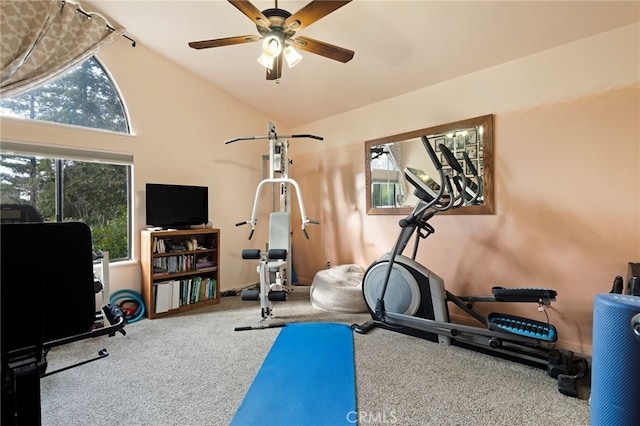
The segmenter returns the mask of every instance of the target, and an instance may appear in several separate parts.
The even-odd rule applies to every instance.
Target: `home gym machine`
[[[438,146],[450,168],[446,173],[429,140],[424,135],[420,138],[439,176],[440,184],[420,170],[407,167],[403,173],[415,189],[414,193],[419,200],[410,215],[400,220],[400,234],[391,251],[370,265],[363,278],[362,292],[372,318],[364,324],[353,324],[352,329],[359,333],[366,333],[376,326],[442,343],[460,346],[546,369],[549,375],[557,379],[559,392],[571,396],[578,397],[577,381],[586,374],[587,362],[570,352],[556,349],[557,331],[548,321],[548,315],[545,309],[556,297],[556,291],[544,288],[514,288],[492,287],[492,296],[457,296],[445,289],[444,280],[415,260],[420,241],[436,231],[428,221],[438,212],[477,202],[482,182],[466,153],[462,157],[474,177],[465,176],[461,165],[450,150],[443,145]],[[537,309],[546,315],[546,322],[500,313],[491,313],[486,316],[473,308],[477,302],[529,303],[537,304]],[[449,319],[448,303],[452,303],[479,323],[483,327],[453,323]],[[412,256],[408,257],[402,254],[413,235],[415,237]]]
[[[306,228],[308,224],[320,224],[318,220],[309,220],[305,212],[303,199],[298,183],[289,176],[289,167],[292,163],[288,156],[288,138],[307,138],[323,140],[322,137],[306,134],[278,136],[273,122],[269,122],[267,136],[240,137],[224,142],[228,144],[243,140],[252,140],[269,139],[269,177],[259,182],[255,195],[251,219],[241,222],[235,226],[250,225],[251,228],[248,239],[252,239],[258,219],[258,211],[262,189],[272,183],[273,197],[278,192],[278,208],[274,200],[269,219],[269,234],[266,252],[259,249],[246,249],[242,251],[242,259],[259,260],[257,271],[259,275],[258,289],[244,289],[241,293],[242,300],[254,301],[259,300],[261,308],[261,320],[257,326],[236,327],[235,331],[279,327],[285,325],[279,322],[273,323],[269,322],[273,317],[272,301],[285,301],[289,292],[293,291],[294,287],[291,259],[291,210],[290,187],[295,188],[301,219],[301,229],[307,239],[309,238]]]
[[[37,425],[41,424],[40,380],[45,377],[104,358],[109,355],[106,349],[100,349],[96,357],[52,371],[47,371],[47,355],[50,349],[77,341],[106,335],[113,336],[118,332],[125,335],[126,318],[118,306],[111,304],[102,307],[102,314],[96,316],[96,283],[94,279],[91,231],[86,224],[78,222],[58,222],[54,223],[3,223],[0,228],[1,246],[0,317],[1,345],[1,395],[2,411],[1,424],[6,425]]]

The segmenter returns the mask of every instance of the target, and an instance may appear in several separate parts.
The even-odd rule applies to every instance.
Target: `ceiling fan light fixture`
[[[301,54],[293,48],[294,47],[290,45],[285,48],[283,53],[289,67],[289,68],[293,68],[296,64],[300,62],[302,58],[303,58]]]
[[[273,67],[275,57],[273,56],[267,55],[267,54],[263,52],[257,60],[261,65],[270,70],[274,68]]]
[[[266,37],[263,41],[263,50],[264,54],[274,57],[278,56],[282,51],[282,40],[277,36],[272,34]]]

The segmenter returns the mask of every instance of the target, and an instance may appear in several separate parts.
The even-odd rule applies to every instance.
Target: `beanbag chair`
[[[334,311],[350,313],[368,312],[362,292],[362,282],[364,271],[359,265],[351,264],[337,266],[317,272],[313,279],[310,291],[310,298],[312,306],[317,309],[324,311]]]

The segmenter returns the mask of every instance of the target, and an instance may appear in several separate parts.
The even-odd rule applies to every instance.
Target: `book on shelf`
[[[155,306],[154,313],[161,313],[184,306],[216,298],[217,292],[217,283],[215,278],[196,276],[179,280],[171,280],[154,283],[153,289]]]
[[[184,305],[184,297],[182,292],[183,288],[183,281],[177,280],[173,280],[169,281],[163,281],[154,284],[155,294],[155,313],[161,313],[172,309],[176,309]]]
[[[187,246],[181,244],[177,244],[173,242],[172,238],[164,238],[154,237],[152,245],[152,252],[158,254],[177,252],[182,252],[187,250]]]
[[[164,282],[159,282],[154,284],[155,292],[155,313],[161,313],[166,312],[172,308],[173,292],[173,281],[166,281]]]
[[[174,309],[179,308],[181,305],[180,292],[180,282],[178,281],[172,281],[172,301],[171,308]]]
[[[196,259],[194,254],[186,254],[184,255],[168,256],[158,257],[153,259],[153,269],[154,275],[170,274],[173,273],[184,272],[196,269]]]
[[[166,244],[166,240],[161,238],[155,237],[154,236],[153,245],[153,253],[157,253],[161,254],[166,252],[167,251]]]
[[[179,243],[174,242],[171,238],[166,238],[154,237],[152,244],[152,252],[155,254],[176,253],[197,251],[206,249],[206,247],[199,245],[197,240],[194,238],[190,240],[186,240]]]
[[[191,278],[186,278],[179,281],[180,306],[196,303],[207,300],[212,299],[216,297],[217,284],[216,280],[210,277],[205,277],[198,276]]]

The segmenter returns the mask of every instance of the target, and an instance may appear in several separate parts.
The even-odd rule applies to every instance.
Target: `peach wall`
[[[364,185],[364,141],[489,113],[495,114],[495,170],[497,213],[490,216],[443,216],[432,219],[437,232],[424,243],[417,259],[446,279],[447,288],[455,294],[490,294],[490,286],[547,287],[558,290],[558,299],[548,314],[560,333],[560,346],[585,353],[591,353],[592,298],[599,292],[609,292],[614,276],[626,274],[626,262],[640,260],[640,59],[639,26],[635,24],[504,64],[296,129],[325,136],[324,148],[308,147],[292,176],[304,168],[308,205],[315,201],[321,210],[320,241],[293,240],[296,247],[295,266],[299,278],[310,281],[327,260],[337,263],[357,263],[364,267],[390,249],[397,235],[399,216],[366,216]],[[480,307],[486,312],[503,311],[545,320],[534,305],[522,304]]]

